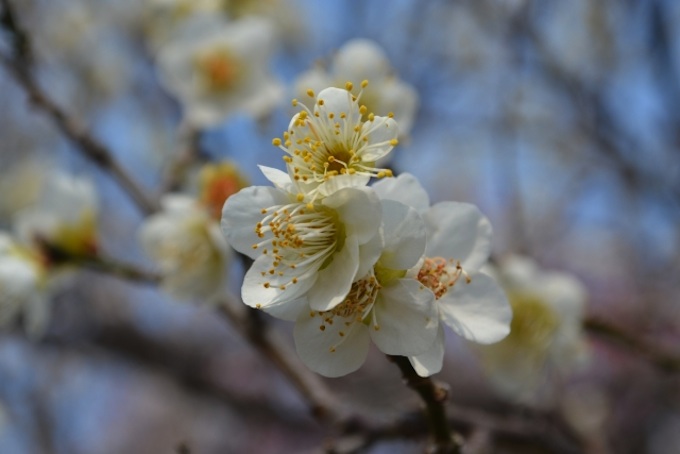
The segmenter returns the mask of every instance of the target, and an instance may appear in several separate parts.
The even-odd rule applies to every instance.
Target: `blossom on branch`
[[[283,93],[281,85],[270,75],[267,66],[275,44],[273,31],[269,22],[261,18],[251,17],[231,22],[216,21],[209,17],[192,23],[189,29],[175,37],[162,48],[158,57],[161,80],[172,94],[178,97],[184,107],[186,120],[192,127],[203,128],[215,126],[229,116],[239,113],[260,117],[266,114],[278,104]]]
[[[388,200],[382,200],[384,246],[380,256],[370,271],[360,279],[354,282],[349,293],[341,303],[328,311],[302,311],[296,322],[294,333],[296,348],[302,360],[313,370],[325,376],[332,377],[342,376],[358,369],[365,360],[371,339],[385,354],[407,356],[423,353],[430,349],[438,333],[439,319],[434,295],[415,279],[407,277],[407,271],[418,263],[425,249],[426,235],[424,222],[415,210],[399,202]]]
[[[274,183],[275,187],[257,186],[246,188],[228,199],[224,206],[221,228],[229,242],[236,250],[255,260],[245,277],[242,289],[243,300],[249,306],[263,309],[281,318],[294,320],[306,303],[303,296],[314,311],[327,311],[342,303],[356,278],[366,274],[379,256],[382,244],[379,233],[381,213],[381,206],[377,196],[370,188],[343,188],[320,200],[313,200],[303,193],[297,192],[293,183],[284,172],[261,166],[266,177]]]
[[[368,111],[373,112],[377,115],[385,115],[392,114],[399,125],[401,135],[406,136],[410,131],[418,104],[418,95],[414,88],[398,78],[385,53],[375,42],[365,39],[353,39],[344,44],[333,57],[330,68],[326,69],[320,65],[300,75],[295,83],[297,94],[301,96],[309,89],[319,91],[328,86],[344,87],[346,80],[358,85],[364,80],[370,80],[371,84],[363,90],[361,103],[367,106]]]
[[[161,271],[163,289],[178,299],[187,299],[210,302],[215,302],[225,282],[231,251],[219,230],[219,224],[211,218],[208,212],[190,197],[178,194],[166,195],[161,202],[162,211],[146,219],[139,230],[139,241],[145,252],[157,263]]]
[[[36,200],[29,206],[17,213],[14,218],[14,230],[22,243],[36,247],[46,244],[50,247],[57,248],[64,253],[76,256],[84,256],[96,254],[98,248],[97,229],[98,202],[95,189],[91,182],[83,178],[73,177],[60,172],[54,172],[47,177]]]
[[[420,266],[412,271],[411,275],[432,292],[436,300],[441,321],[459,335],[474,342],[485,344],[496,342],[504,338],[509,332],[512,313],[505,294],[494,279],[480,270],[487,260],[490,252],[492,230],[489,222],[474,205],[454,202],[442,202],[429,207],[429,198],[414,176],[405,173],[396,178],[379,182],[373,186],[381,198],[400,201],[413,207],[422,213],[427,230],[427,246]],[[436,341],[427,352],[409,358],[417,373],[422,376],[428,376],[441,370],[444,354],[444,329],[440,326]]]
[[[531,258],[519,256],[510,256],[501,261],[499,266],[487,269],[490,273],[495,274],[506,290],[514,315],[509,336],[497,344],[478,349],[485,369],[492,385],[506,397],[531,405],[550,405],[557,396],[559,380],[585,364],[588,357],[588,351],[583,332],[583,313],[587,295],[584,285],[573,276],[566,273],[542,270]]]
[[[273,139],[273,144],[280,147],[286,154],[283,158],[286,164],[289,175],[300,192],[314,196],[326,196],[341,188],[365,186],[372,176],[380,178],[393,175],[389,169],[375,168],[376,161],[386,156],[398,143],[398,127],[394,118],[377,116],[370,112],[362,103],[363,89],[369,84],[365,81],[361,83],[362,91],[357,95],[352,94],[353,84],[347,82],[346,89],[326,88],[317,95],[310,89],[308,95],[316,100],[312,109],[294,99],[293,105],[302,107],[301,111],[292,118],[288,130],[283,136],[283,142],[280,138]]]

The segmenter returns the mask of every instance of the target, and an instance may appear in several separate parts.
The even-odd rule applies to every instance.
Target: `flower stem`
[[[434,446],[430,452],[434,454],[460,454],[460,447],[454,438],[447,419],[445,404],[448,394],[446,389],[428,377],[420,377],[416,372],[407,358],[402,356],[394,356],[388,355],[388,359],[395,363],[399,368],[405,381],[406,385],[419,394],[425,405],[425,411],[427,418],[430,431],[434,442]]]

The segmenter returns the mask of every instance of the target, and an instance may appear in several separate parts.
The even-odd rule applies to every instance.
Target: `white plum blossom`
[[[365,186],[372,176],[380,178],[391,175],[391,170],[375,168],[376,161],[384,157],[397,145],[398,127],[394,119],[388,116],[382,117],[369,112],[361,103],[363,91],[356,95],[351,92],[352,84],[348,83],[346,89],[332,87],[323,90],[316,95],[313,110],[294,100],[293,105],[302,105],[302,110],[293,117],[283,139],[275,138],[273,144],[280,147],[286,154],[284,157],[289,175],[300,192],[314,196],[326,196],[341,188]],[[314,99],[314,93],[311,89],[307,94]],[[362,87],[366,87],[367,83],[363,82]]]
[[[44,331],[49,315],[49,308],[46,293],[46,266],[40,256],[16,242],[6,233],[0,231],[0,326],[6,326],[21,316],[28,335],[33,338],[39,337]]]
[[[234,22],[216,21],[212,18],[206,18],[204,22],[192,23],[190,30],[175,37],[162,48],[158,57],[161,80],[172,93],[179,98],[184,107],[186,121],[192,126],[198,128],[212,127],[231,115],[238,113],[251,115],[258,118],[268,113],[280,102],[283,92],[281,84],[273,78],[267,68],[270,57],[274,49],[274,35],[270,22],[256,17],[248,17]]]
[[[488,272],[495,274],[504,287],[513,310],[513,317],[510,334],[499,343],[479,349],[483,365],[493,386],[507,397],[530,405],[548,406],[555,400],[560,379],[587,363],[588,351],[582,329],[583,314],[587,293],[582,283],[568,273],[542,270],[530,257],[510,256],[503,259],[496,268],[489,267]]]
[[[303,362],[314,371],[328,377],[342,376],[358,369],[365,360],[371,340],[386,354],[406,356],[420,354],[430,349],[438,334],[439,320],[434,294],[423,286],[415,279],[407,277],[407,270],[417,264],[425,249],[426,235],[424,223],[415,210],[396,201],[382,200],[384,246],[377,262],[366,275],[355,281],[342,303],[327,311],[302,311],[297,319],[294,332],[296,348]]]
[[[210,213],[190,197],[178,194],[172,194],[164,197],[161,202],[162,211],[147,218],[140,228],[138,237],[142,248],[159,266],[162,277],[162,288],[176,298],[203,301],[210,303],[216,301],[225,283],[231,251],[220,231],[218,222],[211,218]]]
[[[266,177],[274,183],[275,187],[255,186],[246,188],[228,199],[224,206],[222,221],[222,229],[229,243],[237,250],[255,261],[246,274],[242,288],[242,298],[247,305],[262,309],[281,318],[294,320],[306,303],[315,311],[329,311],[344,301],[355,280],[368,272],[380,254],[382,240],[379,234],[381,214],[381,206],[377,196],[369,187],[342,188],[325,198],[313,201],[303,194],[296,191],[293,184],[284,172],[261,166]]]
[[[87,179],[72,176],[59,172],[52,172],[43,184],[39,195],[33,203],[17,213],[14,219],[14,229],[21,241],[25,244],[38,245],[43,241],[68,253],[76,255],[90,255],[96,253],[98,244],[97,235],[97,222],[98,208],[97,195],[93,184]]]
[[[308,88],[317,91],[330,86],[343,87],[348,80],[357,86],[364,80],[370,81],[370,85],[364,89],[361,101],[370,111],[380,115],[387,115],[391,112],[399,125],[401,135],[406,136],[410,131],[418,104],[418,95],[414,88],[398,78],[385,53],[376,42],[366,39],[353,39],[344,44],[336,53],[328,70],[319,65],[299,76],[295,83],[296,91],[301,96]]]
[[[378,182],[373,187],[383,199],[396,200],[413,207],[422,214],[427,230],[427,246],[420,266],[411,271],[410,275],[414,277],[434,294],[441,321],[459,335],[473,342],[485,344],[496,342],[505,337],[509,332],[512,313],[505,294],[493,278],[480,271],[490,255],[492,230],[489,222],[474,205],[454,202],[441,202],[430,207],[429,198],[414,176],[406,173],[396,178]],[[417,373],[422,376],[428,376],[441,370],[444,354],[444,329],[440,326],[435,343],[426,353],[408,357]]]

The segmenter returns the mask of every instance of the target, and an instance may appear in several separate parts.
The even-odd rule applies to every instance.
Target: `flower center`
[[[213,92],[226,92],[233,88],[239,78],[240,72],[240,66],[237,59],[226,49],[220,49],[207,54],[199,58],[197,64],[200,73],[207,88]]]
[[[436,299],[439,299],[448,292],[449,288],[453,287],[462,275],[468,283],[471,281],[470,277],[466,274],[459,262],[452,259],[446,259],[442,257],[430,257],[425,259],[416,279],[423,285],[431,290],[434,294]]]
[[[511,330],[506,341],[522,346],[524,348],[542,349],[548,347],[551,339],[559,324],[557,316],[547,303],[536,295],[529,292],[515,291],[511,291],[507,293],[513,312],[513,316],[511,324]]]
[[[217,165],[210,165],[205,167],[201,173],[200,180],[201,185],[200,194],[200,201],[207,209],[213,219],[220,220],[223,206],[227,198],[247,186],[247,182],[239,173],[236,167],[232,164],[227,162]]]
[[[376,300],[379,291],[382,287],[374,275],[371,272],[369,275],[353,283],[350,291],[344,301],[330,311],[320,312],[310,312],[310,317],[320,316],[321,320],[319,327],[320,331],[326,331],[327,327],[334,324],[336,317],[342,318],[336,322],[344,324],[337,331],[340,338],[339,343],[343,341],[346,335],[346,331],[355,323],[368,323],[369,312],[373,314],[373,318],[371,322],[375,331],[380,329],[374,314],[371,310]],[[330,347],[330,352],[333,353],[338,345],[338,343]]]
[[[333,210],[315,205],[300,203],[291,204],[271,207],[261,210],[265,217],[255,227],[255,232],[263,241],[252,246],[255,249],[260,249],[263,254],[271,257],[272,265],[267,273],[282,276],[291,269],[298,270],[297,277],[292,278],[291,283],[295,284],[302,275],[310,274],[327,266],[332,259],[332,254],[344,246],[344,229]],[[265,287],[269,288],[269,283],[265,283]]]

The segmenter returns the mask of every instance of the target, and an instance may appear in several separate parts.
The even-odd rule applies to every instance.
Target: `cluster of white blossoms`
[[[85,257],[95,254],[98,248],[96,232],[97,202],[94,187],[89,181],[56,172],[25,184],[43,185],[24,209],[14,214],[14,234],[0,232],[0,325],[7,325],[21,318],[28,334],[33,338],[42,335],[49,317],[49,295],[61,284],[68,275],[58,260],[59,256]]]
[[[222,215],[222,229],[230,245],[254,261],[244,278],[241,295],[246,305],[263,310],[279,318],[295,321],[294,338],[299,357],[313,370],[328,377],[342,376],[359,368],[366,359],[371,340],[384,354],[408,356],[419,375],[426,376],[441,370],[444,353],[443,323],[464,337],[482,343],[496,342],[508,334],[511,315],[509,303],[492,278],[478,271],[489,255],[491,230],[488,220],[471,204],[442,203],[429,208],[428,196],[411,174],[391,179],[391,171],[374,167],[377,160],[386,156],[398,142],[399,129],[393,117],[373,115],[362,103],[363,90],[369,83],[363,80],[359,94],[353,94],[353,84],[348,82],[345,89],[329,87],[317,94],[308,90],[313,107],[294,100],[292,105],[300,107],[283,136],[272,143],[282,149],[287,172],[261,166],[264,176],[274,185],[248,187],[226,200]],[[372,187],[367,185],[372,177],[383,180]]]

